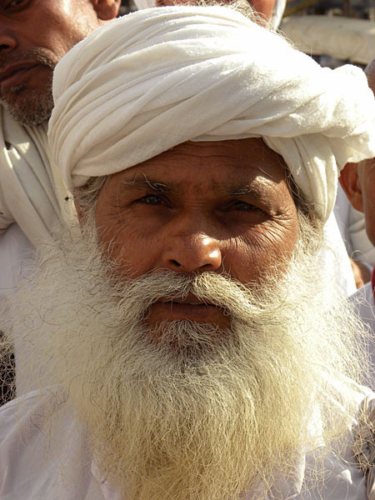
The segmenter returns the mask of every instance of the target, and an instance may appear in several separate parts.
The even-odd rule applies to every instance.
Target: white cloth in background
[[[15,288],[25,260],[30,259],[33,254],[34,247],[49,239],[51,232],[59,229],[63,220],[68,220],[73,217],[72,204],[65,200],[68,194],[59,171],[52,162],[50,155],[45,124],[38,127],[25,127],[16,122],[2,106],[0,106],[0,307],[13,307],[7,297]],[[20,362],[28,362],[21,339],[23,332],[13,331],[16,363],[16,372]],[[30,387],[30,380],[22,381],[17,374],[17,393],[22,395],[24,386]],[[0,317],[0,331],[2,326]]]
[[[288,43],[276,34],[258,26],[233,10],[223,7],[192,7],[178,6],[142,10],[116,20],[100,28],[66,54],[57,65],[53,85],[55,105],[49,125],[49,138],[53,157],[70,189],[82,185],[91,177],[115,173],[138,164],[188,140],[203,141],[262,137],[268,146],[282,156],[308,201],[312,202],[322,220],[326,220],[333,207],[336,195],[338,171],[348,162],[375,156],[375,100],[361,69],[347,66],[336,69],[322,68],[309,57],[291,48]]]
[[[320,252],[320,261],[323,269],[327,269],[327,276],[331,276],[335,277],[336,285],[342,293],[344,297],[348,297],[357,291],[356,286],[350,262],[347,251],[334,215],[332,212],[324,226],[324,245]]]
[[[18,279],[24,268],[23,264],[27,261],[33,258],[34,248],[30,242],[17,224],[13,223],[5,233],[0,234],[0,308],[11,308],[12,306],[9,297],[15,289]],[[28,363],[27,353],[30,346],[25,344],[22,340],[22,332],[12,330],[13,337],[16,368],[16,383],[18,395],[24,394],[30,386],[30,379],[26,379],[22,374],[24,370],[18,370],[20,363]],[[0,332],[3,327],[0,317]]]
[[[45,392],[35,391],[0,408],[0,500],[124,500],[105,478],[101,477],[89,452],[86,435],[75,418],[74,412],[62,406],[51,432],[43,432],[41,425],[43,414],[51,405],[54,389]],[[311,453],[301,454],[300,463],[296,464],[296,477],[280,480],[276,487],[277,493],[274,497],[271,492],[266,500],[273,500],[281,497],[296,500],[367,500],[366,489],[366,479],[352,455],[353,433],[348,427],[347,444],[346,450],[338,455],[333,452],[328,454],[321,465],[325,473],[324,481],[316,481],[316,475],[311,471],[312,480],[307,476],[309,469],[313,471],[314,463]],[[374,403],[375,395],[369,390],[351,383],[342,394],[350,398],[358,407],[365,398]],[[252,494],[245,500],[253,500]],[[357,422],[353,418],[353,426]]]
[[[62,219],[71,216],[65,198],[68,193],[62,180],[60,172],[53,163],[50,155],[46,132],[47,123],[36,127],[25,127],[16,122],[2,106],[0,106],[0,233],[5,231],[12,223],[16,222],[29,241],[35,246],[40,242],[49,238],[52,231],[58,229]]]
[[[13,291],[14,285],[22,271],[22,263],[26,260],[32,258],[34,247],[26,237],[17,224],[12,224],[5,233],[0,234],[0,268],[1,272],[0,277],[0,301],[8,296],[9,293]],[[1,319],[0,321],[0,331],[1,329]]]
[[[353,258],[359,260],[368,266],[370,272],[375,265],[375,248],[367,237],[365,223],[364,214],[356,210],[351,206],[349,201],[340,185],[339,186],[334,211],[338,225],[348,253]]]

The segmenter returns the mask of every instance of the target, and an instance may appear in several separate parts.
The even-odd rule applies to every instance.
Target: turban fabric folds
[[[267,145],[282,156],[307,200],[313,203],[319,216],[325,221],[334,205],[339,170],[349,161],[356,161],[375,156],[375,101],[361,69],[347,66],[334,70],[322,68],[309,57],[294,49],[280,36],[263,28],[231,9],[223,7],[188,7],[178,6],[143,10],[114,21],[97,30],[65,55],[56,68],[53,86],[55,106],[49,125],[49,138],[53,156],[69,188],[81,186],[91,177],[109,175],[134,166],[186,141],[218,141],[261,136]]]

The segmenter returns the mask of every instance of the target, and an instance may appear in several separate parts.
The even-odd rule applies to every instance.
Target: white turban
[[[53,85],[55,106],[49,126],[49,137],[53,156],[69,188],[81,186],[91,177],[113,174],[136,165],[186,141],[218,141],[261,136],[268,146],[283,157],[295,180],[309,202],[313,202],[320,217],[326,220],[334,204],[339,170],[348,162],[375,156],[375,101],[361,69],[347,66],[334,70],[322,68],[309,57],[295,50],[280,36],[260,27],[237,12],[225,7],[188,7],[178,6],[143,10],[116,20],[99,29],[71,50],[57,65]]]

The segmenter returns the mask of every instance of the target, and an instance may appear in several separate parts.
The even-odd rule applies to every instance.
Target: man
[[[340,177],[340,182],[353,208],[364,213],[365,217],[366,232],[371,243],[375,246],[375,224],[374,211],[375,207],[374,203],[375,199],[375,166],[374,159],[370,159],[360,163],[349,163],[343,170]],[[369,327],[373,333],[375,330],[375,304],[374,300],[375,280],[375,271],[373,270],[370,282],[356,293],[351,298],[359,314],[363,320]],[[365,72],[367,76],[369,86],[375,93],[375,61],[372,61],[366,68]],[[370,344],[370,350],[374,362],[373,341]]]
[[[354,68],[325,70],[282,40],[231,9],[220,7],[167,7],[134,13],[96,31],[59,61],[54,80],[55,105],[49,128],[51,151],[74,198],[81,225],[64,231],[43,252],[35,274],[25,280],[14,301],[20,310],[10,318],[28,332],[24,340],[34,346],[27,367],[32,376],[56,385],[7,403],[0,411],[0,497],[37,499],[226,500],[277,498],[351,500],[365,499],[372,486],[371,463],[367,460],[373,393],[354,382],[367,360],[358,357],[360,326],[348,308],[343,307],[328,275],[322,281],[318,256],[324,223],[333,207],[338,171],[348,160],[357,161],[375,154],[374,120],[375,104],[362,73]]]
[[[6,110],[0,109],[2,124],[0,138],[0,233],[0,259],[1,265],[0,296],[3,302],[8,299],[9,292],[16,286],[16,277],[23,272],[23,262],[41,242],[48,240],[52,232],[75,217],[70,198],[59,172],[52,161],[46,139],[46,128],[52,105],[50,91],[53,67],[65,52],[94,29],[115,17],[118,11],[120,0],[70,0],[62,2],[52,2],[48,0],[19,0],[0,4],[0,39],[2,50],[0,56],[0,95]],[[327,267],[336,266],[340,287],[348,293],[353,291],[354,284],[342,241],[334,242],[334,251],[326,252]],[[28,354],[16,330],[14,338],[17,367],[26,362]],[[17,394],[25,393],[29,381],[21,378],[22,370],[17,371]],[[328,229],[330,241],[335,240],[335,227]],[[36,28],[44,24],[47,18],[48,22],[47,29],[40,30]],[[259,1],[255,7],[261,9]]]
[[[0,258],[1,264],[0,297],[4,303],[15,284],[16,279],[22,270],[22,262],[40,242],[48,238],[51,232],[61,226],[62,221],[71,218],[67,200],[67,192],[58,170],[51,161],[47,143],[46,127],[53,105],[51,90],[53,69],[62,56],[74,45],[98,27],[117,16],[120,0],[68,0],[64,1],[36,0],[0,1],[0,101],[2,105],[0,109],[0,234]],[[14,334],[17,363],[22,355],[23,347],[18,341],[18,334]],[[22,380],[18,379],[18,389],[22,394]]]

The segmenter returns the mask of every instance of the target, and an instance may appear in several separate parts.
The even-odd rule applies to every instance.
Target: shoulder
[[[359,308],[363,306],[369,308],[375,308],[375,303],[374,298],[371,287],[371,282],[369,282],[364,286],[362,287],[349,297],[350,302],[357,308]]]
[[[368,388],[359,385],[347,379],[341,383],[341,393],[343,398],[349,398],[353,405],[353,415],[348,421],[348,431],[337,444],[328,452],[324,446],[306,454],[304,482],[301,492],[294,500],[319,500],[323,499],[338,500],[368,500],[367,492],[372,480],[368,472],[371,468],[370,460],[375,467],[375,453],[366,462],[365,458],[370,456],[372,446],[362,438],[369,435],[368,426],[369,421],[373,420],[375,426],[375,394]],[[375,451],[375,440],[373,435],[373,448]]]
[[[63,393],[54,387],[50,389],[34,391],[10,402],[0,408],[0,498],[6,500],[24,499],[33,500],[49,500],[56,498],[67,500],[74,498],[94,500],[103,498],[100,487],[94,479],[91,472],[92,459],[86,437],[72,411],[66,405]]]

